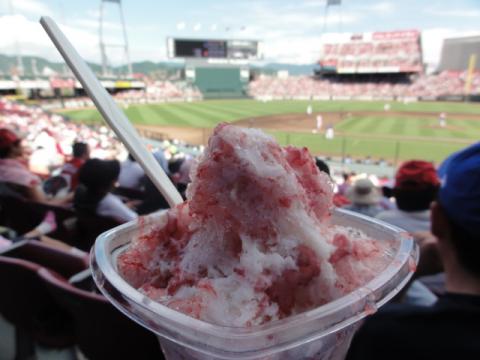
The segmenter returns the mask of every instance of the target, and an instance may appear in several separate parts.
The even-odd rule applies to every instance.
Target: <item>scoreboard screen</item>
[[[204,40],[176,40],[174,44],[175,57],[203,58],[223,58],[227,57],[227,46],[226,41]]]
[[[212,40],[190,39],[178,39],[168,38],[167,43],[167,49],[168,57],[173,58],[199,58],[236,59],[240,60],[257,59],[259,58],[259,45],[258,41],[250,40]]]

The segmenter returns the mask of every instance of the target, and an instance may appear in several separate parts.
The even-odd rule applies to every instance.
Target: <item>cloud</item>
[[[315,62],[319,58],[321,46],[321,40],[318,36],[308,37],[303,36],[299,37],[288,37],[288,45],[281,37],[274,40],[264,42],[264,47],[265,61],[270,62],[283,62],[299,64],[310,64]]]
[[[51,10],[47,5],[40,1],[36,0],[15,0],[11,1],[13,9],[15,14],[19,14],[38,15],[36,16],[42,15],[51,16],[53,12]],[[5,2],[7,1],[2,1]]]
[[[277,7],[273,10],[272,10],[271,6],[259,5],[254,6],[249,17],[249,22],[250,22],[261,28],[277,28],[288,29],[294,27],[305,30],[324,24],[324,15],[315,16],[309,9],[302,8],[302,6],[291,7],[293,6]],[[331,25],[340,23],[351,24],[357,22],[359,19],[359,15],[351,12],[345,12],[342,14],[329,14],[327,17],[327,24]]]
[[[425,11],[427,14],[444,17],[448,17],[473,18],[480,18],[480,10],[466,9],[453,9],[441,10],[433,8],[431,9],[426,9]]]
[[[386,14],[393,13],[395,10],[395,4],[391,2],[380,2],[367,7],[366,6],[366,10],[369,11],[377,13]]]
[[[264,54],[267,61],[291,62],[300,64],[317,62],[320,53],[322,32],[325,24],[325,19],[321,11],[318,15],[312,14],[312,7],[320,2],[306,1],[294,6],[288,5],[271,7],[271,3],[259,2],[246,4],[238,4],[235,13],[248,13],[248,19],[231,15],[222,18],[223,23],[234,29],[229,36],[241,38],[250,38],[262,40],[264,44]],[[330,13],[326,19],[326,27],[328,31],[334,26],[358,23],[362,17],[357,13],[344,11],[340,13],[336,11]],[[226,12],[225,7],[216,7],[215,12]],[[247,25],[244,31],[239,30],[243,25]],[[227,13],[232,13],[231,8]],[[325,4],[320,1],[321,6]]]
[[[73,25],[73,26],[92,30],[98,32],[99,29],[100,11],[99,9],[86,9],[84,17],[78,18],[73,19],[68,22]],[[103,19],[103,30],[121,31],[122,29],[119,17],[108,20],[104,14]]]
[[[97,19],[90,19],[84,18],[86,19],[79,19],[69,22],[76,27],[97,31],[98,31],[99,27],[99,20]],[[103,29],[105,30],[109,30],[120,31],[122,28],[120,24],[121,23],[116,23],[108,21],[103,21]]]
[[[186,23],[182,21],[183,22],[178,22],[176,26],[177,30],[184,30],[186,26]]]
[[[202,26],[200,23],[196,23],[193,27],[193,31],[197,32],[201,30]]]
[[[338,9],[343,12],[346,9],[355,9],[356,12],[360,11],[365,12],[369,15],[373,12],[378,13],[393,13],[396,8],[395,3],[390,1],[381,1],[376,3],[364,5],[360,4],[360,0],[356,5],[354,1],[345,2],[339,6],[330,6],[329,9],[335,11]],[[294,4],[288,5],[285,7],[294,10],[303,9],[307,9],[310,11],[320,11],[324,10],[326,5],[326,1],[316,0],[305,0],[301,1],[298,1]]]
[[[300,7],[312,9],[324,9],[326,5],[326,1],[311,0],[307,0],[300,3],[298,3],[294,5],[291,5],[291,8],[296,8]]]
[[[0,36],[0,52],[5,53],[13,53],[15,48],[16,41],[22,54],[35,55],[43,57],[52,60],[59,61],[61,58],[54,46],[39,23],[28,19],[22,15],[9,15],[0,17],[0,33],[11,35],[9,36]],[[59,25],[69,39],[79,52],[81,56],[90,61],[95,59],[98,63],[99,56],[98,43],[98,38],[96,34],[77,28],[60,24]]]
[[[21,54],[40,56],[53,61],[62,61],[61,57],[49,38],[38,22],[39,15],[47,15],[54,16],[53,11],[44,3],[39,0],[12,0],[16,15],[8,15],[0,16],[0,34],[8,34],[8,36],[0,36],[0,53],[13,54],[19,49]],[[73,18],[66,22],[58,21],[57,23],[82,57],[89,61],[99,63],[100,56],[98,32],[99,28],[99,11],[94,9],[84,9],[82,14]],[[123,44],[123,38],[120,22],[103,21],[104,39],[107,44]],[[116,63],[123,61],[123,48],[121,55],[116,48],[109,48],[106,55]],[[0,0],[3,4],[7,0]]]
[[[17,42],[22,53],[32,53],[44,56],[50,52],[51,50],[50,46],[53,46],[39,23],[32,21],[21,15],[9,15],[0,17],[0,33],[5,34],[9,34],[9,36],[0,36],[0,51],[8,53],[12,53]]]

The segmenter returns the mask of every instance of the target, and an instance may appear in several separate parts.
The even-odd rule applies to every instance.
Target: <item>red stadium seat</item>
[[[30,261],[0,256],[0,284],[2,291],[0,298],[0,312],[6,320],[12,323],[16,329],[16,359],[26,359],[32,357],[34,349],[34,342],[50,347],[61,348],[73,345],[73,325],[69,314],[58,307],[38,276],[38,271],[43,267]],[[52,275],[61,280],[61,275]]]
[[[31,207],[29,206],[29,202],[23,199],[10,196],[0,196],[0,207],[2,223],[1,225],[8,227],[14,230],[19,234],[23,234],[33,229],[43,220],[44,214],[32,211]]]
[[[101,295],[82,290],[60,280],[48,271],[40,270],[39,275],[51,294],[59,304],[69,311],[74,320],[76,343],[84,355],[90,360],[117,359],[164,359],[156,336],[128,318],[116,309]]]
[[[51,269],[65,278],[69,278],[74,275],[88,268],[88,254],[75,254],[51,246],[35,240],[24,240],[0,251],[0,256],[25,260],[46,268]]]

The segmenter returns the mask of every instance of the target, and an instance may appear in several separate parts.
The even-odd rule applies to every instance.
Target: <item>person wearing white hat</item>
[[[344,207],[345,209],[360,213],[369,216],[373,217],[383,210],[379,203],[381,199],[381,195],[379,191],[375,186],[370,180],[365,178],[366,179],[360,179],[355,182],[352,187],[349,188],[346,193],[347,197],[352,203]]]

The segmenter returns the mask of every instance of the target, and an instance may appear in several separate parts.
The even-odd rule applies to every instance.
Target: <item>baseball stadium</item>
[[[0,0],[0,297],[0,360],[151,360],[287,360],[480,359],[480,141],[480,3],[470,0],[425,2],[380,0],[247,0],[239,2],[182,0],[171,2],[140,0]]]
[[[339,44],[324,44],[315,72],[308,76],[290,76],[284,71],[279,71],[276,77],[257,73],[245,60],[226,58],[219,66],[217,58],[194,59],[186,56],[201,48],[188,49],[189,53],[173,54],[174,49],[185,52],[185,45],[204,47],[212,45],[206,40],[196,42],[171,39],[172,57],[185,56],[185,85],[190,91],[172,102],[147,91],[142,94],[136,93],[129,100],[128,91],[117,94],[129,119],[143,132],[153,134],[158,139],[177,138],[197,145],[206,143],[212,129],[220,122],[230,122],[243,126],[260,128],[271,134],[283,145],[306,146],[315,155],[344,158],[365,158],[396,163],[414,157],[436,162],[443,160],[447,155],[474,141],[479,135],[479,104],[470,100],[478,98],[479,82],[476,60],[480,38],[455,39],[444,43],[438,73],[426,76],[422,67],[421,34],[418,30],[356,34],[344,34]],[[60,111],[75,121],[101,123],[101,115],[93,108]],[[380,54],[378,60],[364,60],[372,46],[392,48],[388,55]],[[247,53],[239,53],[243,58],[257,56],[258,42],[251,42]],[[365,52],[354,65],[346,60],[358,51]],[[350,53],[339,55],[333,49],[349,49]],[[328,139],[325,135],[328,128],[333,130],[335,137]],[[405,58],[403,50],[408,48],[410,52]],[[317,124],[317,117],[322,124]]]

